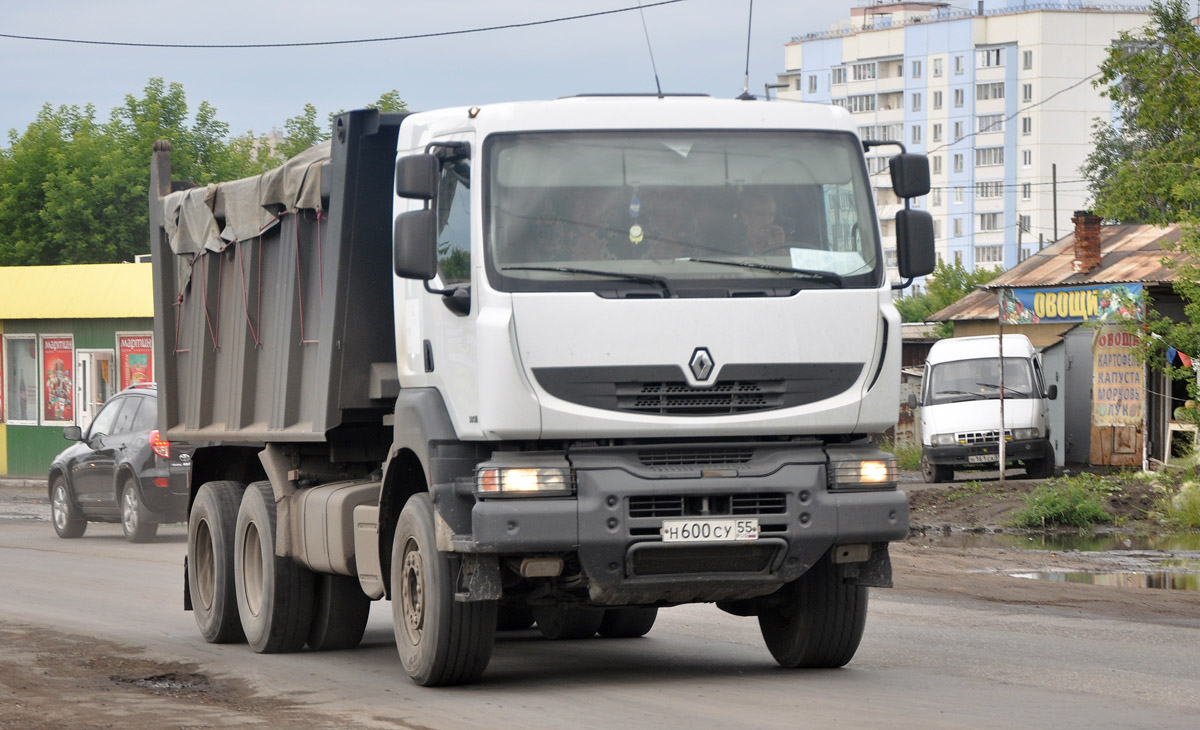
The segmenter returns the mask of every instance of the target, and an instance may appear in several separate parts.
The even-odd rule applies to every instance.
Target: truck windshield
[[[872,202],[857,138],[845,133],[798,131],[591,131],[492,135],[485,153],[486,258],[489,281],[501,291],[599,291],[631,296],[722,296],[747,292],[786,295],[801,289],[877,287],[884,280]],[[645,280],[665,281],[667,286],[647,287]]]
[[[995,399],[1000,398],[1000,375],[998,358],[984,358],[941,363],[933,366],[930,371],[929,382],[924,385],[926,406],[963,401]],[[1029,360],[1022,358],[1004,358],[1004,398],[1041,398]]]

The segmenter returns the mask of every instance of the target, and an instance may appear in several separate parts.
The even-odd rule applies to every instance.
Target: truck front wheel
[[[189,513],[187,543],[187,577],[194,617],[202,635],[208,643],[235,643],[244,641],[245,637],[239,620],[234,579],[234,534],[239,506],[245,488],[242,483],[230,481],[205,482],[199,489]]]
[[[841,667],[850,661],[857,649],[865,626],[868,600],[867,587],[843,583],[831,559],[826,555],[806,573],[766,601],[759,614],[760,629],[769,650],[779,664],[787,668],[830,668]]]
[[[238,613],[248,642],[257,653],[282,653],[299,651],[305,644],[311,627],[314,602],[313,573],[289,558],[275,555],[276,517],[276,503],[270,482],[261,481],[250,484],[246,489],[238,514],[235,538],[234,563]]]
[[[455,602],[455,576],[448,555],[437,550],[435,536],[432,504],[428,495],[422,493],[411,496],[400,514],[393,542],[390,579],[394,631],[398,652],[405,670],[416,683],[423,686],[441,686],[469,683],[479,678],[488,664],[493,647],[497,622],[497,601]]]

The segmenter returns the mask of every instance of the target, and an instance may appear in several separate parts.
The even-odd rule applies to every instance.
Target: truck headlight
[[[957,443],[955,434],[951,433],[945,433],[943,434],[934,434],[931,438],[931,444],[934,446],[951,446]]]
[[[1035,427],[1031,428],[1011,429],[1011,439],[1016,440],[1032,440],[1040,438],[1040,432],[1039,428]]]
[[[573,494],[575,490],[574,474],[570,468],[556,467],[542,467],[530,468],[504,467],[505,468],[480,468],[476,475],[476,492],[482,496],[552,496]]]
[[[897,469],[895,459],[891,457],[874,459],[831,461],[829,465],[829,489],[895,489],[897,484]]]

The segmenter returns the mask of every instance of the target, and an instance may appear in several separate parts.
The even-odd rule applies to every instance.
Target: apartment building
[[[910,151],[929,155],[933,189],[918,205],[933,214],[939,260],[959,261],[966,267],[1011,267],[1070,230],[1072,212],[1086,207],[1090,198],[1079,170],[1090,150],[1093,120],[1110,120],[1113,108],[1092,84],[1111,44],[1121,31],[1141,29],[1149,21],[1148,6],[1013,0],[972,1],[970,9],[944,2],[864,2],[829,31],[798,37],[785,46],[786,71],[779,75],[779,98],[842,105],[856,117],[861,137],[901,141]],[[891,266],[895,263],[894,213],[902,206],[890,191],[886,160],[896,149],[875,148],[867,161],[877,193],[885,252]]]

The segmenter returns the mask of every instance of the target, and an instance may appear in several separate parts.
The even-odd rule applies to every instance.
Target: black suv
[[[76,442],[57,456],[51,464],[48,482],[55,531],[61,538],[74,538],[83,535],[89,522],[121,522],[126,538],[134,543],[153,541],[160,523],[182,522],[186,519],[188,483],[193,447],[187,444],[166,442],[157,429],[157,391],[154,383],[140,383],[117,393],[102,408],[84,434],[79,426],[64,427],[64,437]]]

